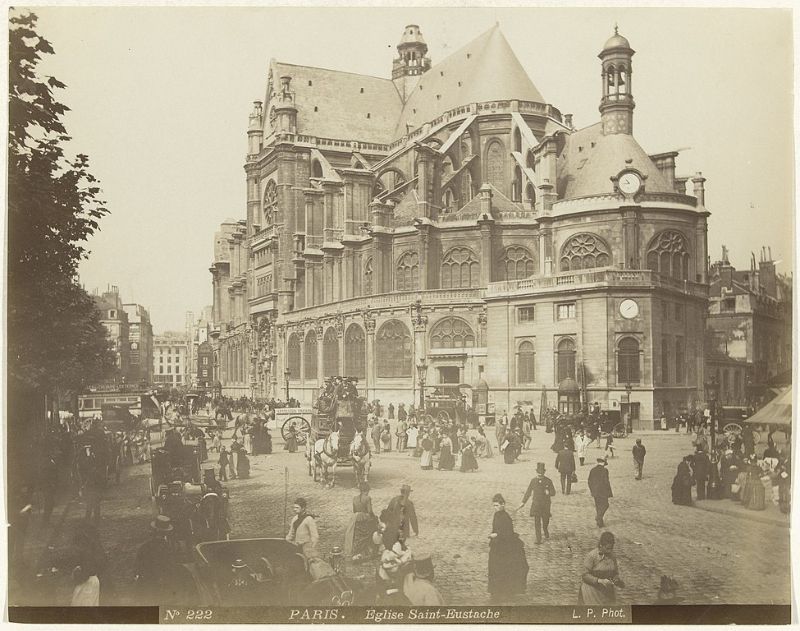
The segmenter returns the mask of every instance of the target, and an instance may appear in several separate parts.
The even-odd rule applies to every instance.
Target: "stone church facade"
[[[271,61],[265,100],[255,102],[248,128],[246,225],[239,238],[248,250],[246,272],[223,293],[215,284],[215,315],[241,304],[239,319],[216,330],[220,380],[224,393],[282,397],[287,376],[291,395],[309,403],[326,375],[355,375],[368,398],[410,403],[419,399],[419,384],[487,384],[496,411],[511,410],[517,402],[539,403],[543,390],[565,410],[596,401],[605,410],[627,405],[643,423],[702,401],[702,342],[707,304],[707,212],[704,205],[704,179],[679,177],[675,173],[676,152],[649,156],[633,138],[632,56],[628,41],[616,32],[601,50],[600,123],[581,129],[539,94],[497,25],[436,65],[431,63],[419,26],[406,26],[388,79]],[[237,374],[235,388],[221,376]],[[239,355],[222,350],[230,345],[243,349]],[[238,296],[246,290],[246,309]]]

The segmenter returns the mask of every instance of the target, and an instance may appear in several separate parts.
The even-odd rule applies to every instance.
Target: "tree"
[[[90,381],[99,379],[114,367],[115,359],[93,300],[77,283],[78,263],[88,255],[84,242],[99,228],[98,221],[108,212],[100,198],[98,182],[90,172],[87,156],[80,154],[70,160],[65,154],[64,145],[69,140],[61,118],[68,109],[55,98],[52,90],[66,87],[54,77],[40,77],[37,67],[43,55],[55,53],[50,43],[35,32],[37,17],[27,12],[10,17],[9,52],[8,293],[8,358],[9,388],[46,393],[58,388],[79,389]]]

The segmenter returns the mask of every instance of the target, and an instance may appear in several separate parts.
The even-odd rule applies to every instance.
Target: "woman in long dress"
[[[374,548],[372,540],[373,534],[378,529],[378,521],[373,511],[371,498],[369,494],[370,488],[368,483],[362,482],[360,486],[360,493],[353,498],[353,516],[345,532],[344,553],[354,561],[370,557]]]
[[[489,458],[493,457],[493,452],[490,440],[486,436],[484,428],[482,426],[477,429],[479,435],[477,438],[479,449],[477,455],[480,457]]]
[[[760,472],[757,465],[750,465],[745,483],[742,502],[745,508],[752,510],[764,510],[766,506],[765,503],[765,488],[763,483],[760,478]]]
[[[460,472],[470,472],[478,470],[478,463],[475,457],[475,440],[473,437],[472,441],[467,441],[462,449],[461,456],[461,461]]]
[[[677,471],[672,484],[672,502],[677,505],[683,505],[690,506],[693,504],[692,499],[691,489],[694,483],[692,473],[688,463],[688,457],[685,457],[678,466]]]
[[[505,510],[505,502],[502,494],[496,494],[493,498],[494,514],[493,519],[492,532],[489,536],[488,588],[493,600],[497,601],[507,595],[524,593],[526,589],[527,575],[529,570],[523,542],[514,531],[512,519]]]
[[[417,450],[418,438],[419,431],[418,427],[413,423],[406,431],[407,441],[406,445],[409,450],[413,453]]]
[[[423,470],[433,470],[433,448],[434,444],[429,434],[425,433],[422,439],[421,444],[422,452],[420,458],[420,465]]]
[[[297,452],[297,432],[294,421],[287,431],[287,436],[286,443],[284,449],[289,451],[291,453]]]
[[[515,463],[521,452],[521,440],[516,432],[511,431],[506,434],[506,446],[503,452],[504,460],[505,464],[511,464]]]
[[[455,463],[455,459],[452,453],[452,442],[450,437],[446,434],[442,438],[440,445],[440,452],[438,466],[438,470],[453,470]]]
[[[601,534],[597,548],[591,551],[585,558],[583,571],[578,597],[578,604],[585,605],[612,605],[616,603],[616,587],[625,587],[619,576],[617,560],[613,552],[615,541],[614,535],[607,531]]]

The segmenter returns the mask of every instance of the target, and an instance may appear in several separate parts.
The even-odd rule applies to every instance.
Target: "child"
[[[606,440],[605,449],[606,458],[610,456],[612,458],[614,457],[613,436],[611,432],[608,432],[605,436]]]

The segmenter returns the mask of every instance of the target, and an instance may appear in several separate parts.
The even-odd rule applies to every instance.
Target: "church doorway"
[[[438,367],[439,375],[439,384],[460,384],[460,369],[456,366],[444,366],[442,367]]]

